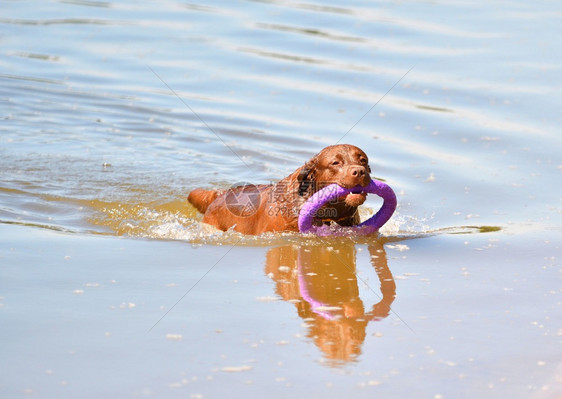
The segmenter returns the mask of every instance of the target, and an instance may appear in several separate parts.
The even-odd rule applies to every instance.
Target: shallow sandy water
[[[466,397],[559,398],[562,394],[562,306],[560,184],[562,140],[560,136],[561,11],[553,2],[312,2],[264,1],[193,3],[175,2],[20,1],[4,3],[0,23],[0,334],[2,344],[0,392],[1,397],[222,397],[226,385],[232,397]],[[273,234],[257,237],[211,231],[184,199],[193,187],[226,187],[239,182],[265,183],[281,179],[323,147],[339,141],[358,145],[369,154],[374,174],[392,186],[398,195],[398,211],[377,237],[321,240],[296,234]],[[380,206],[376,199],[368,200],[365,215]]]

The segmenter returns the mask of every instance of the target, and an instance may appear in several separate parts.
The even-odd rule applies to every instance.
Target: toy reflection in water
[[[382,243],[375,242],[368,245],[371,263],[378,275],[382,297],[378,296],[374,300],[381,299],[368,310],[359,296],[359,290],[356,267],[356,247],[352,243],[335,245],[331,247],[321,246],[285,246],[272,249],[268,252],[266,260],[266,273],[276,281],[276,292],[285,300],[295,304],[300,317],[306,321],[308,328],[308,335],[322,351],[332,365],[353,361],[361,352],[361,348],[366,336],[366,327],[369,322],[387,317],[396,294],[396,285],[387,264],[387,259]],[[378,287],[370,281],[370,288],[375,291],[374,297]]]

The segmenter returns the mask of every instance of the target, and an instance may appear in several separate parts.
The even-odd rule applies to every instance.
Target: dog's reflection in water
[[[379,282],[375,283],[371,281],[367,290],[376,303],[368,310],[359,296],[359,285],[364,283],[357,279],[356,260],[356,247],[353,243],[330,246],[286,246],[274,248],[268,252],[266,260],[266,272],[276,283],[276,292],[285,300],[294,303],[300,316],[306,323],[308,329],[307,334],[323,352],[326,359],[335,365],[352,361],[361,353],[361,348],[365,339],[367,324],[371,321],[384,318],[389,315],[391,306],[396,294],[396,285],[387,264],[387,258],[382,243],[374,242],[368,248],[372,265],[378,276]],[[382,298],[377,292],[380,287]]]

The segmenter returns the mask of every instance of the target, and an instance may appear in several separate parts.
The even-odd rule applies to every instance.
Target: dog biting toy
[[[332,184],[320,190],[310,197],[300,210],[298,220],[299,231],[303,233],[313,233],[319,236],[369,235],[377,231],[390,219],[396,208],[397,203],[396,196],[392,189],[386,184],[377,180],[371,180],[370,184],[366,187],[357,186],[350,189],[342,187],[336,184]],[[367,220],[358,225],[349,227],[324,225],[318,226],[313,225],[314,216],[321,207],[334,200],[351,193],[360,193],[375,194],[379,196],[384,200],[383,204],[377,213]]]

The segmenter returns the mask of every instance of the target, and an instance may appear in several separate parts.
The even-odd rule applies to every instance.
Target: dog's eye
[[[367,164],[367,159],[365,158],[361,158],[360,161],[361,164]]]

